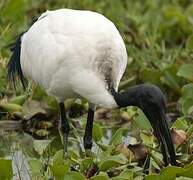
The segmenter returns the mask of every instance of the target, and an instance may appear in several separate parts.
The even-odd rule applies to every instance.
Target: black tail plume
[[[21,67],[20,59],[21,51],[21,38],[24,33],[21,33],[14,44],[13,43],[13,47],[11,47],[11,51],[13,52],[11,57],[8,63],[7,67],[8,73],[8,77],[13,83],[15,88],[16,88],[16,84],[17,78],[20,80],[22,85],[24,89],[25,90],[28,84],[27,80],[26,79],[23,74]]]

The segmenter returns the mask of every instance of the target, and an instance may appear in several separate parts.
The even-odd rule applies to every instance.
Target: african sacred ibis
[[[54,96],[59,103],[61,114],[61,124],[64,137],[64,153],[67,154],[67,143],[69,131],[70,130],[63,101],[68,98],[84,97],[88,100],[89,104],[88,116],[84,138],[84,145],[85,149],[91,149],[92,145],[92,131],[95,106],[109,108],[113,108],[131,106],[136,106],[142,109],[149,120],[155,132],[156,136],[161,143],[161,149],[163,154],[163,158],[166,165],[170,163],[176,166],[176,159],[175,150],[172,142],[165,112],[165,99],[160,89],[156,86],[143,84],[134,86],[121,93],[116,92],[121,78],[125,70],[127,62],[127,54],[125,45],[117,29],[113,23],[102,15],[98,13],[89,11],[65,9],[49,11],[42,14],[38,19],[26,32],[22,34],[16,42],[13,53],[8,64],[8,72],[10,79],[14,81],[17,75],[25,87],[27,81],[25,77],[29,77],[45,89],[48,95]]]

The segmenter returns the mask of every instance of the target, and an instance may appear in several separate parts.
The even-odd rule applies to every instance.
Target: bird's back
[[[26,76],[28,76],[45,88],[47,92],[60,100],[79,95],[84,97],[93,102],[104,106],[103,103],[98,102],[94,102],[96,98],[101,98],[108,95],[108,86],[112,86],[116,89],[126,67],[127,57],[125,46],[123,41],[118,31],[112,22],[103,16],[97,13],[89,11],[82,11],[66,9],[60,9],[62,10],[48,11],[41,15],[28,31],[23,35],[21,45],[21,64],[22,70]],[[98,93],[97,97],[92,95]]]

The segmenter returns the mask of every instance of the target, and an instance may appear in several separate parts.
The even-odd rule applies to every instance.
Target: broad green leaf
[[[145,177],[147,178],[144,179],[149,180],[173,180],[177,178],[175,177],[180,177],[180,176],[193,178],[193,174],[192,167],[193,169],[193,164],[190,164],[183,167],[184,168],[173,166],[169,166],[161,170],[160,174],[156,175],[155,174],[151,174]]]
[[[59,179],[63,179],[65,174],[69,171],[70,167],[68,163],[67,164],[59,165],[49,165],[49,167],[54,177],[59,180]]]
[[[62,148],[61,150],[57,151],[53,157],[53,165],[60,165],[64,164],[64,152]]]
[[[56,152],[53,158],[53,165],[49,165],[51,171],[54,176],[57,180],[63,179],[65,174],[69,171],[70,167],[70,165],[69,160],[64,160],[63,151],[64,150],[60,150]]]
[[[182,171],[182,172],[179,173],[180,176],[188,177],[193,178],[193,163],[191,163],[185,166],[184,167]]]
[[[185,78],[191,81],[193,81],[193,64],[185,64],[181,65],[177,73],[177,75]]]
[[[119,176],[112,178],[112,180],[133,180],[133,171],[129,170],[123,170],[125,171],[121,172]]]
[[[9,102],[10,103],[21,105],[25,102],[26,96],[27,95],[19,95],[21,96],[17,96],[10,99]]]
[[[161,180],[159,176],[156,174],[151,174],[147,176],[146,175],[145,180]]]
[[[138,114],[136,118],[134,118],[134,120],[139,128],[143,130],[150,130],[151,128],[150,122],[149,121],[143,112],[139,109],[137,110]]]
[[[192,113],[193,115],[193,105],[191,106],[190,106],[187,112],[187,114],[191,115]]]
[[[93,163],[93,159],[91,158],[86,158],[82,160],[80,167],[80,172],[83,172],[90,167]]]
[[[81,173],[75,172],[71,171],[73,172],[70,172],[66,173],[63,179],[64,180],[86,180],[86,179]]]
[[[148,135],[148,134],[144,132],[140,132],[140,138],[142,139],[143,143],[150,145],[153,143],[153,138],[152,140],[153,136],[152,135]]]
[[[184,114],[188,114],[189,108],[191,108],[193,105],[193,99],[185,99],[182,104],[182,111]]]
[[[179,81],[180,83],[179,77],[176,76],[176,75],[178,68],[175,64],[173,65],[167,66],[163,71],[163,75],[164,75],[161,79],[162,83],[165,84],[173,90],[179,92],[180,90]]]
[[[22,106],[18,105],[19,104],[8,103],[0,102],[0,107],[6,111],[9,112],[21,112],[22,110]]]
[[[98,175],[91,177],[90,180],[110,180],[110,178],[106,175]]]
[[[181,91],[182,93],[182,98],[185,99],[193,99],[193,83],[188,83],[190,84],[187,84],[183,86]]]
[[[186,120],[182,117],[178,118],[177,119],[173,124],[172,127],[178,129],[180,129],[186,131],[188,128],[189,127]]]
[[[65,160],[64,157],[64,153],[63,149],[61,149],[55,153],[53,157],[53,165],[59,165],[66,164],[68,161],[68,164],[70,160],[69,159]],[[68,149],[68,157],[71,158],[76,159],[80,157],[76,154],[75,150]]]
[[[37,176],[41,174],[42,164],[39,160],[35,159],[32,159],[28,161],[30,169],[31,174],[33,177]]]
[[[103,135],[103,130],[101,126],[99,124],[95,123],[94,122],[93,129],[93,137],[96,142],[101,140],[101,139]]]
[[[121,154],[117,155],[110,156],[102,160],[99,164],[99,168],[101,171],[105,171],[117,165],[124,164],[128,161],[127,160],[125,156]]]
[[[184,86],[183,87],[181,91],[182,91],[182,95],[179,101],[181,105],[182,109],[182,111],[184,114],[188,114],[189,108],[191,108],[192,105],[193,107],[193,84],[191,83],[188,84]]]
[[[189,36],[186,41],[186,48],[192,50],[193,48],[193,34]]]
[[[0,159],[0,179],[4,180],[9,179],[7,180],[11,180],[13,176],[12,164],[12,160]]]
[[[123,134],[126,129],[124,128],[119,128],[113,135],[111,138],[110,142],[109,143],[110,145],[114,144],[113,145],[121,144],[122,142]]]
[[[52,112],[57,112],[58,108],[58,104],[56,100],[54,100],[56,99],[52,97],[47,95],[45,91],[46,90],[44,90],[39,86],[37,85],[33,87],[33,93],[32,97],[34,100],[46,102],[46,104],[50,107],[48,108],[52,108],[50,109],[54,111]],[[67,108],[69,107],[65,106],[67,110],[69,109]]]
[[[169,166],[165,168],[161,171],[160,175],[162,179],[167,180],[172,180],[176,178],[176,174],[182,172],[182,168],[179,167]]]
[[[184,177],[179,177],[174,180],[192,180],[192,178]]]

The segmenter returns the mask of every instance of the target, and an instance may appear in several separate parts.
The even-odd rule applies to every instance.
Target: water
[[[29,180],[34,179],[31,174],[31,168],[29,162],[33,159],[37,159],[42,164],[48,159],[47,154],[42,155],[46,147],[49,146],[51,154],[49,154],[50,160],[56,152],[62,148],[61,140],[59,136],[55,135],[46,140],[37,140],[22,131],[5,131],[0,128],[0,159],[7,159],[12,160],[12,166],[14,177],[13,175],[13,180]],[[69,150],[73,148],[76,150],[77,154],[80,152],[84,152],[83,142],[82,137],[83,137],[82,133],[85,131],[80,132],[73,130],[75,131],[71,131],[71,134],[69,138]],[[102,138],[101,143],[108,145],[112,136],[112,129],[105,129],[105,134]],[[128,145],[133,139],[127,134],[123,139],[123,143]],[[96,155],[100,152],[100,148],[94,142],[92,150]],[[49,173],[48,177],[52,176]],[[75,148],[74,147],[79,147]]]
[[[11,132],[1,131],[0,136],[0,142],[1,146],[0,147],[0,156],[3,160],[4,159],[12,160],[12,166],[14,177],[13,175],[13,180],[19,180],[17,179],[26,180],[31,180],[30,174],[29,171],[28,157],[24,152],[25,147],[27,147],[30,149],[32,146],[29,145],[33,144],[33,138],[30,136],[22,132]]]

